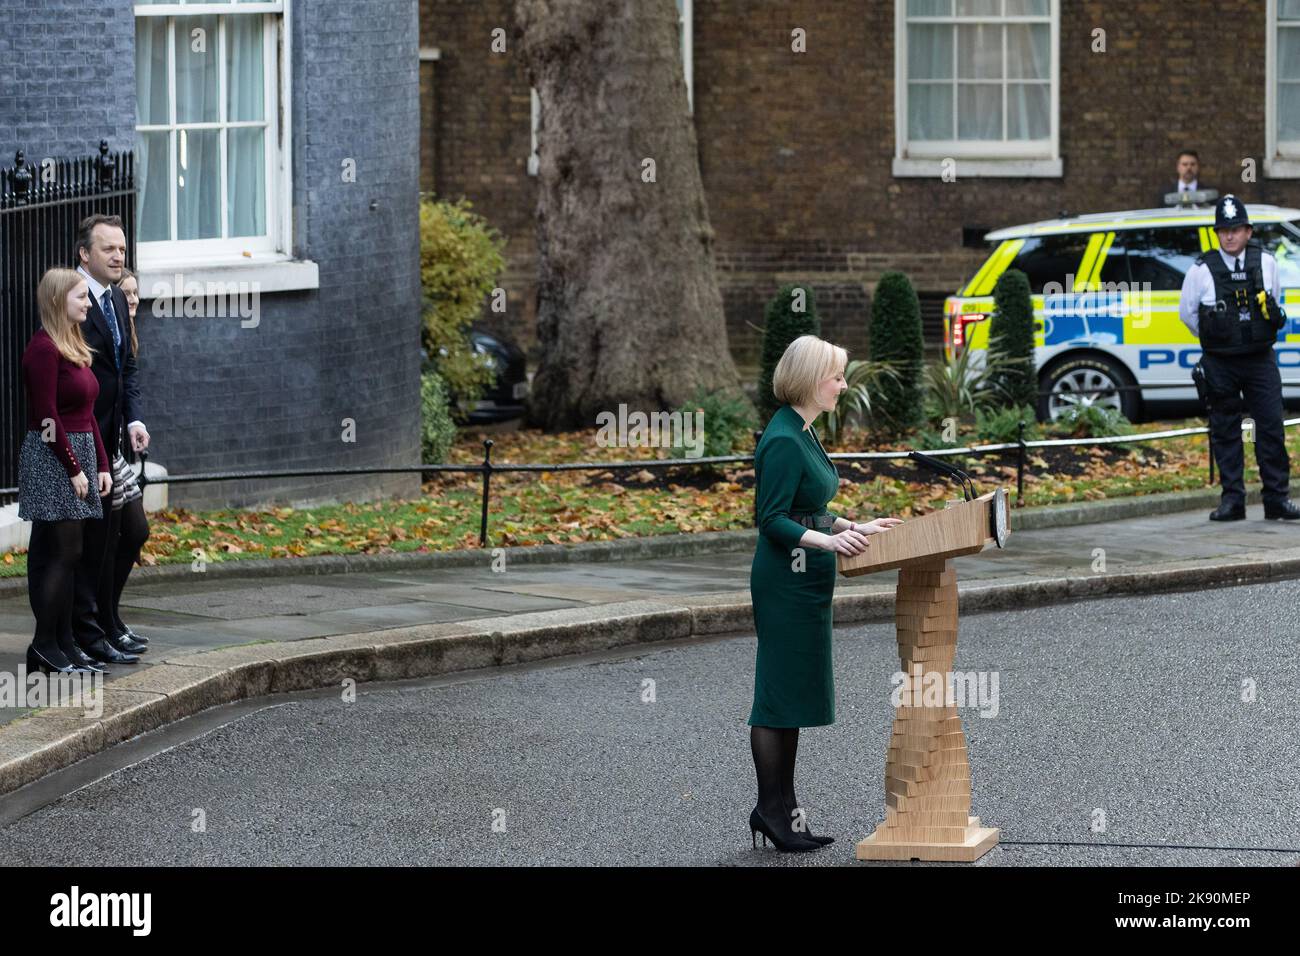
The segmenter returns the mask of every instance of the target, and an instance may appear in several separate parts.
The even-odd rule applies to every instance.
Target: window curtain
[[[220,205],[220,131],[216,129],[182,129],[177,131],[176,174],[177,240],[220,238],[221,234]],[[218,96],[218,22],[215,16],[175,18],[175,66],[176,118],[178,123],[214,123],[220,120]]]
[[[909,139],[938,140],[1008,141],[1049,138],[1051,127],[1051,25],[1047,23],[990,23],[944,24],[909,23],[907,28],[908,114]],[[1050,11],[1048,0],[1006,0],[1005,9],[1000,0],[908,0],[907,13],[911,17],[932,16],[1046,16]]]
[[[170,239],[169,194],[169,134],[165,131],[140,133],[136,154],[135,172],[137,191],[137,236],[140,241],[159,241]],[[137,107],[140,125],[166,124],[170,121],[168,95],[166,19],[159,17],[138,19],[136,26],[136,57]]]
[[[1300,140],[1300,0],[1279,0],[1277,14],[1279,23],[1277,38],[1277,139],[1284,141]]]
[[[227,156],[228,224],[228,236],[260,236],[266,233],[265,131],[264,127],[236,127],[228,130]],[[259,16],[236,16],[227,19],[227,117],[230,122],[264,120],[263,54],[263,18]]]
[[[908,26],[908,121],[909,137],[918,140],[947,140],[953,138],[953,27],[943,24],[914,24]]]
[[[1007,136],[1008,140],[1025,139],[1046,139],[1050,134],[1050,81],[1051,75],[1050,28],[1049,24],[1010,24],[1006,26],[1007,72]]]

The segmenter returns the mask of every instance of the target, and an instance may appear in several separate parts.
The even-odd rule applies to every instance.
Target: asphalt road
[[[836,844],[815,854],[786,854],[751,847],[746,818],[755,798],[746,722],[752,688],[754,637],[690,643],[458,679],[360,687],[354,703],[335,693],[265,699],[222,725],[148,735],[79,766],[107,775],[26,814],[15,795],[0,800],[0,865],[273,864],[358,865],[921,865],[856,863],[852,846],[883,819],[883,766],[891,719],[889,676],[898,669],[891,625],[875,624],[836,630],[837,721],[802,733],[796,785],[814,831],[837,836]],[[998,674],[997,716],[964,709],[976,813],[1003,841],[975,865],[1296,865],[1300,860],[1300,671],[1295,651],[1300,619],[1295,582],[966,616],[956,667]],[[1242,701],[1246,679],[1253,681],[1254,700]]]

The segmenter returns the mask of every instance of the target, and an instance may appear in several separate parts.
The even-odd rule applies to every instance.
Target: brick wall
[[[159,317],[145,300],[138,317],[144,419],[152,435],[152,457],[176,473],[234,470],[378,466],[419,463],[419,282],[418,267],[419,101],[415,0],[318,0],[292,5],[292,140],[295,255],[319,263],[319,290],[262,294],[257,328],[242,329],[239,318]],[[173,486],[171,502],[194,507],[249,504],[271,500],[301,504],[418,493],[418,476],[293,479]],[[57,105],[32,130],[49,138],[37,144],[44,150],[71,149],[60,130],[67,126]],[[120,62],[128,65],[112,84],[134,108],[134,63],[129,45]],[[355,420],[356,443],[342,442],[343,419]],[[343,182],[343,160],[356,160],[356,182]],[[63,69],[47,55],[46,76],[59,77]],[[126,20],[129,40],[130,4],[116,2]]]
[[[114,151],[133,146],[135,118],[134,20],[132,0],[29,0],[18,4],[5,3],[0,20],[0,165],[12,165],[16,149],[24,149],[29,163],[45,157],[77,156],[94,154],[102,137]],[[105,90],[116,91],[116,95],[103,96]]]
[[[1226,0],[1192,17],[1178,0],[1122,4],[1092,0],[1064,1],[1060,30],[1060,138],[1064,176],[1050,179],[963,178],[953,181],[894,177],[894,4],[885,0],[756,4],[748,0],[700,0],[694,10],[695,116],[703,178],[714,230],[731,347],[742,365],[756,361],[763,303],[786,281],[808,280],[817,291],[825,336],[862,351],[871,293],[883,270],[903,269],[922,293],[948,294],[972,274],[984,253],[962,246],[963,230],[994,228],[1069,213],[1147,207],[1158,189],[1173,181],[1175,154],[1187,145],[1201,152],[1203,181],[1252,201],[1300,206],[1300,181],[1264,177],[1265,5],[1257,0]],[[438,68],[437,187],[445,196],[468,195],[510,240],[507,280],[512,301],[525,304],[516,337],[530,343],[535,266],[534,187],[524,168],[529,128],[527,81],[510,58],[488,56],[491,26],[510,24],[508,0],[421,0],[421,41],[443,51]],[[792,54],[789,34],[797,26],[807,31],[807,54]],[[1259,182],[1241,182],[1241,161],[1255,158]],[[1095,28],[1106,30],[1106,53],[1091,52]],[[1225,67],[1225,36],[1231,36],[1231,63]]]
[[[435,91],[435,109],[421,131],[423,149],[434,156],[434,176],[424,184],[442,198],[468,197],[507,241],[507,312],[504,316],[485,314],[486,325],[503,331],[525,348],[535,347],[535,315],[536,241],[533,220],[536,204],[536,179],[526,171],[531,144],[530,86],[521,62],[514,52],[514,0],[419,0],[420,46],[439,48],[442,57],[433,64],[431,83]],[[492,53],[492,32],[499,28],[506,32],[506,53]]]

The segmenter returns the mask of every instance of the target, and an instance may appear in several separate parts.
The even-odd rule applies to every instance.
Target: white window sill
[[[1267,177],[1278,179],[1291,179],[1300,178],[1300,158],[1274,158],[1264,160],[1264,172]]]
[[[1017,178],[1026,177],[1059,178],[1063,175],[1063,162],[1061,158],[1049,159],[984,159],[951,157],[956,180],[979,177],[1000,177]],[[915,177],[941,179],[946,171],[945,158],[893,158],[892,173],[894,177]]]
[[[142,300],[173,296],[176,289],[192,283],[205,284],[248,283],[260,293],[269,293],[316,289],[320,288],[318,264],[310,260],[292,260],[284,258],[252,259],[243,258],[226,262],[208,260],[196,261],[175,261],[168,263],[141,263],[139,271],[139,286]]]

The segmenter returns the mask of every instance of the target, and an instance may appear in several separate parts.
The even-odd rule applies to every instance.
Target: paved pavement
[[[473,675],[391,685],[363,685],[351,704],[334,691],[259,699],[195,736],[164,738],[142,753],[152,734],[78,764],[85,786],[14,820],[15,795],[0,800],[0,865],[275,864],[369,865],[440,864],[871,866],[853,861],[852,847],[883,818],[884,754],[890,732],[889,675],[898,668],[891,624],[883,621],[838,629],[835,644],[837,723],[802,732],[797,786],[814,830],[838,837],[836,845],[812,855],[787,855],[751,846],[746,820],[755,796],[745,723],[753,681],[753,635],[689,641]],[[1300,702],[1295,644],[1300,612],[1290,581],[1189,593],[1120,598],[964,616],[957,668],[999,674],[996,715],[963,710],[972,766],[974,813],[1001,830],[1001,843],[975,865],[1295,865],[1300,862]],[[640,568],[633,577],[640,586],[733,585],[737,561],[726,567]],[[618,583],[619,567],[575,579],[590,588]],[[1105,545],[1127,555],[1141,540],[1111,529]],[[1085,561],[1098,537],[1077,539]],[[1255,699],[1243,701],[1242,681],[1254,680]]]
[[[199,572],[188,578],[130,584],[124,598],[124,616],[134,629],[150,638],[152,649],[139,666],[113,668],[115,677],[150,665],[149,661],[177,651],[196,651],[254,642],[283,641],[654,597],[746,590],[753,546],[743,551],[639,561],[607,561],[548,565],[520,564],[493,572],[491,552],[484,552],[481,567],[258,578],[207,577]],[[1251,506],[1249,520],[1224,526],[1209,524],[1204,510],[1099,524],[1015,532],[1007,549],[956,559],[959,581],[1010,581],[1099,573],[1102,558],[1106,572],[1148,570],[1168,563],[1300,547],[1300,527],[1263,520],[1260,506]],[[32,616],[25,594],[19,591],[0,600],[0,671],[14,671],[21,663],[32,632]],[[840,579],[836,590],[893,591],[895,572],[854,579]],[[0,724],[27,712],[0,708]]]

